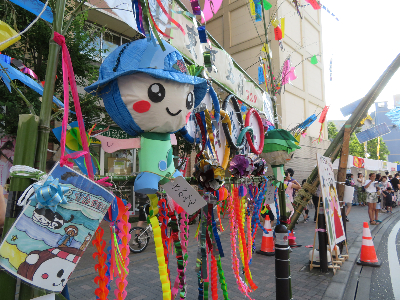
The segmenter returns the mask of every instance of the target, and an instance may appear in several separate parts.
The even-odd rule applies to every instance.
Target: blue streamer
[[[264,75],[263,70],[263,69],[260,65],[258,68],[258,78],[259,84],[261,84],[265,83]]]
[[[220,257],[224,257],[224,254],[222,246],[218,233],[214,216],[213,209],[211,214],[212,216],[212,226],[214,237],[214,239],[217,245],[220,256]]]

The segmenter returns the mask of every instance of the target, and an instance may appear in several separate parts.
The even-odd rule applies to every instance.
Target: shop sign
[[[100,134],[103,136],[104,136],[117,139],[125,139],[134,138],[118,127],[110,126],[109,130]],[[97,125],[95,129],[96,130],[102,130],[108,127],[104,125]]]

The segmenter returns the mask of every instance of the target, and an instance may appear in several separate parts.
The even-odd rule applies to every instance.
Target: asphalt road
[[[377,252],[378,259],[382,261],[381,267],[372,269],[372,273],[370,291],[370,299],[400,299],[400,266],[399,262],[400,258],[400,236],[399,232],[400,228],[400,216],[398,216],[388,227],[385,231],[380,242]]]

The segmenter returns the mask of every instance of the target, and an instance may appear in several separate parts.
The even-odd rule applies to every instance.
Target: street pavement
[[[313,221],[314,209],[310,210],[310,222],[303,223],[303,217],[299,217],[299,223],[295,229],[296,242],[303,247],[294,248],[290,255],[293,299],[343,299],[354,299],[359,280],[355,274],[360,273],[360,266],[355,265],[361,245],[361,241],[363,222],[368,221],[367,207],[352,207],[347,224],[347,236],[350,259],[344,263],[334,277],[332,270],[323,275],[317,267],[310,271],[309,264],[309,253],[311,249],[304,246],[313,244],[315,229],[315,225]],[[128,283],[126,290],[128,294],[126,299],[130,300],[153,299],[162,299],[162,293],[153,241],[151,241],[144,253],[130,254],[129,274],[127,279]],[[94,292],[97,286],[94,282],[95,273],[94,268],[95,262],[91,255],[95,252],[94,246],[90,245],[83,256],[68,283],[71,300],[80,299],[95,299]],[[275,299],[275,258],[254,254],[250,268],[252,277],[258,288],[250,296],[255,299]],[[227,216],[221,221],[225,230],[220,236],[225,255],[221,260],[225,274],[229,297],[232,300],[245,298],[238,289],[232,269],[230,253],[229,223]],[[393,299],[393,293],[382,294],[382,289],[388,289],[391,280],[387,278],[388,271],[387,258],[381,268],[368,271],[372,267],[362,267],[363,273],[372,272],[370,278],[375,277],[379,278],[368,285],[364,285],[363,289],[368,289],[368,298],[361,298],[361,293],[357,299]],[[197,249],[197,242],[194,238],[197,224],[190,226],[190,234],[188,250],[189,255],[186,275],[187,285],[187,299],[198,299],[197,280],[197,275],[194,270],[195,266]],[[370,226],[374,235],[378,230],[381,234],[378,255],[383,257],[387,251],[384,245],[390,230],[394,226],[392,222],[396,218],[400,219],[399,209],[395,208],[393,214],[380,214],[379,218],[383,221],[382,225]],[[174,281],[176,274],[176,262],[175,253],[170,258],[171,277]],[[105,230],[105,241],[109,240],[110,235],[107,223],[102,221],[101,225]],[[262,233],[259,229],[256,236],[257,251],[260,247]],[[114,299],[115,284],[112,284],[112,289],[109,295],[109,299]],[[219,287],[219,299],[223,299],[222,292]]]

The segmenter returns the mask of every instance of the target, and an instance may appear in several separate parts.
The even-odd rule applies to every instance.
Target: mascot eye
[[[148,89],[148,96],[151,101],[157,103],[162,101],[165,97],[165,89],[163,85],[159,83],[153,83]]]
[[[192,92],[191,92],[187,95],[186,104],[186,108],[189,109],[193,108],[194,102],[194,96]]]
[[[57,277],[61,278],[63,276],[64,272],[64,270],[62,269],[58,271],[57,276]]]

